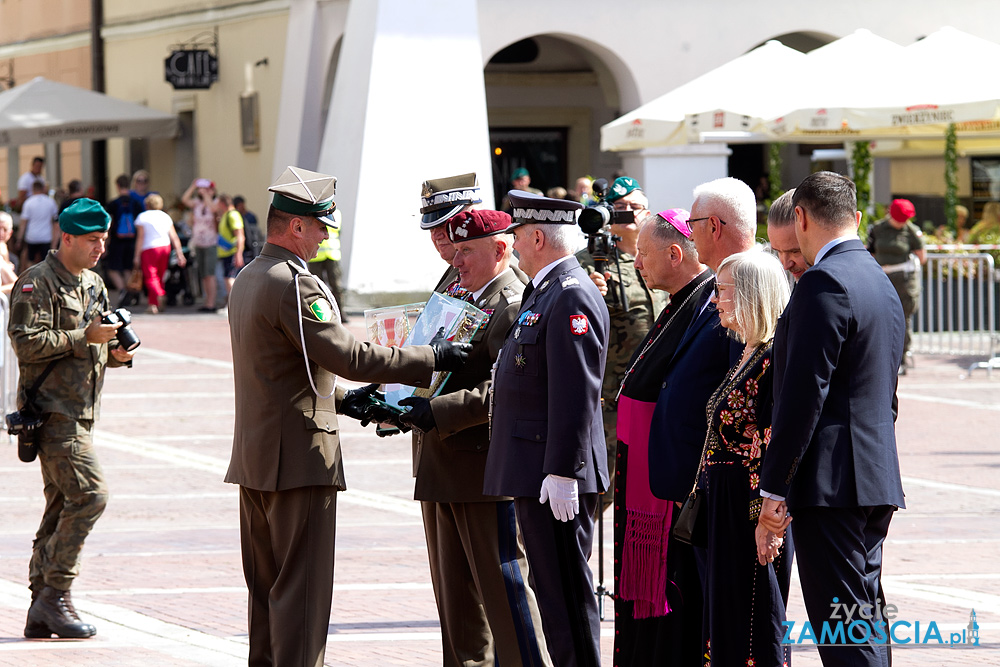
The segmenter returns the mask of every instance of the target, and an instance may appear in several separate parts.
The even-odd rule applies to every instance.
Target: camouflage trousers
[[[40,462],[46,504],[41,522],[37,531],[29,564],[29,588],[36,593],[47,585],[60,590],[68,590],[79,573],[81,551],[85,540],[105,508],[108,497],[107,486],[92,443],[92,420],[79,421],[51,412],[40,429],[38,458]]]

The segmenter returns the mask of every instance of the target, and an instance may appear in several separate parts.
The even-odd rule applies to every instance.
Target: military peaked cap
[[[421,193],[421,205],[420,212],[422,216],[420,224],[421,229],[430,229],[446,222],[465,207],[471,205],[482,203],[476,172],[461,175],[424,181]]]
[[[569,200],[549,198],[529,192],[518,190],[509,190],[508,196],[512,209],[513,224],[508,228],[512,229],[522,224],[576,224],[580,213],[584,207],[581,203]]]
[[[332,214],[337,209],[333,198],[336,188],[336,177],[289,166],[267,190],[273,192],[272,205],[278,210],[297,215],[316,218],[328,226],[338,229],[339,223]]]

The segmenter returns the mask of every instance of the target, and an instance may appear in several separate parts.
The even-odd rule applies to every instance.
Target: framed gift
[[[468,302],[439,294],[434,292],[413,321],[408,320],[412,311],[407,311],[406,326],[399,315],[391,323],[391,333],[398,335],[401,326],[409,327],[401,346],[426,345],[439,333],[446,339],[458,342],[469,342],[488,317],[486,313]],[[399,384],[387,384],[383,386],[386,403],[398,408],[401,399],[411,396],[431,398],[439,394],[451,373],[434,371],[429,388],[420,388]],[[369,328],[369,337],[375,342],[380,342],[372,337],[373,331],[380,334],[385,331],[386,340],[390,334],[388,317],[382,317],[383,327]],[[373,311],[366,311],[366,325],[368,322],[368,313]],[[412,308],[412,304],[398,308]],[[378,311],[392,311],[390,307]]]

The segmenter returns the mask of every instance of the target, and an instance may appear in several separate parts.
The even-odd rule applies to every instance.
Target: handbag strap
[[[696,473],[691,491],[689,495],[695,494],[696,493],[700,476],[704,468],[705,457],[709,440],[711,434],[709,429],[706,434],[698,468]]]

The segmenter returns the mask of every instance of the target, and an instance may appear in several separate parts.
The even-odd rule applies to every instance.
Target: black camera
[[[33,413],[22,410],[6,415],[6,422],[8,434],[14,436],[20,436],[22,433],[30,435],[42,424],[42,420]]]
[[[24,409],[6,415],[7,434],[18,437],[18,457],[22,462],[29,463],[36,459],[38,446],[37,442],[38,430],[43,422],[33,411]]]
[[[115,324],[122,323],[116,332],[116,337],[121,347],[130,353],[140,345],[140,339],[131,327],[131,312],[124,308],[117,308],[117,309],[102,316],[102,323],[107,324]]]
[[[601,178],[593,182],[593,192],[598,200],[579,213],[578,224],[588,239],[588,251],[593,258],[596,272],[603,275],[607,269],[610,260],[614,260],[619,274],[618,290],[612,292],[613,299],[627,311],[629,307],[628,300],[621,277],[621,267],[618,263],[618,251],[616,242],[622,238],[611,233],[608,228],[611,224],[629,224],[634,222],[634,210],[615,211],[613,205],[607,202],[609,185],[606,179]]]
[[[597,201],[581,211],[578,222],[581,228],[588,236],[601,233],[603,228],[612,224],[632,224],[635,220],[634,211],[630,210],[622,211],[616,211],[611,203],[607,202],[607,196],[609,189],[609,185],[606,179],[601,178],[594,181],[592,188]]]

